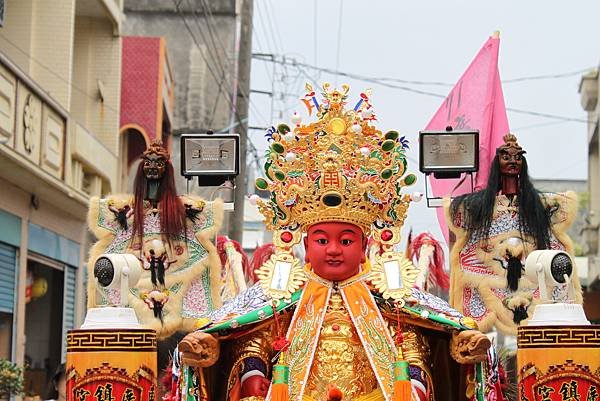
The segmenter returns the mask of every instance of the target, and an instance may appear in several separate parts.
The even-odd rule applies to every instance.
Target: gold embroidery
[[[327,392],[327,386],[331,383],[337,385],[344,395],[344,399],[353,399],[359,396],[368,394],[377,388],[377,380],[369,363],[365,350],[362,345],[348,312],[344,306],[340,293],[333,293],[331,298],[321,331],[312,367],[310,371],[305,394],[312,398],[321,399]]]
[[[271,369],[271,358],[273,353],[272,346],[273,339],[276,335],[274,322],[272,321],[267,324],[255,327],[251,332],[238,339],[234,339],[229,343],[232,351],[231,353],[233,364],[228,381],[228,392],[230,391],[244,366],[244,360],[251,357],[258,358],[264,362],[267,369]],[[291,318],[291,314],[284,314],[280,316],[280,322],[284,329],[288,326]]]
[[[425,381],[430,394],[429,399],[434,401],[434,391],[432,379],[430,357],[430,347],[427,339],[420,331],[417,327],[411,325],[403,324],[402,327],[403,339],[402,350],[404,359],[408,362],[410,366],[415,366],[421,369],[425,377],[423,378]],[[392,335],[395,341],[397,334],[397,329],[392,321],[388,321]]]

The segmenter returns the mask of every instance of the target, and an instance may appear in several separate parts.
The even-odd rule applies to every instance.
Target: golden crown
[[[347,222],[357,225],[366,233],[370,233],[373,223],[378,227],[398,227],[403,224],[411,197],[400,192],[404,186],[413,184],[416,180],[415,174],[406,174],[408,141],[393,130],[384,134],[373,125],[375,118],[369,99],[369,90],[362,93],[353,109],[345,109],[349,86],[343,85],[341,90],[332,89],[328,83],[323,85],[323,102],[319,104],[312,86],[306,84],[307,93],[302,100],[307,107],[310,116],[316,109],[317,122],[301,125],[301,118],[296,112],[292,117],[293,129],[284,123],[268,130],[270,146],[266,153],[265,172],[266,178],[257,178],[256,183],[257,188],[270,191],[271,195],[268,201],[257,200],[259,211],[264,215],[266,227],[275,231],[299,225],[304,230],[316,223],[332,221]]]

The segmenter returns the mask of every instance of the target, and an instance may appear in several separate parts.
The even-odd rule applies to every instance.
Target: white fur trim
[[[420,400],[425,400],[427,392],[425,387],[423,383],[418,380],[414,379],[411,379],[411,383],[413,392],[413,399]]]
[[[260,376],[265,377],[264,373],[259,370],[257,370],[255,369],[248,372],[243,375],[242,376],[240,380],[240,384],[243,384],[245,380],[246,380],[251,377],[256,376]]]

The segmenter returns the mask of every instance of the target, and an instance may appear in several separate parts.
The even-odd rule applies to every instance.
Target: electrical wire
[[[305,63],[294,60],[292,62],[288,62],[284,59],[280,60],[274,59],[269,61],[276,63],[287,63],[292,66],[301,67],[324,72],[329,74],[342,76],[366,82],[372,83],[386,87],[427,96],[444,99],[448,96],[439,93],[418,89],[402,85],[393,84],[374,78],[353,73],[337,71],[327,68],[318,67]],[[507,111],[539,117],[554,119],[565,121],[571,121],[575,122],[588,123],[587,119],[565,116],[513,108],[506,108]],[[305,75],[314,83],[314,81],[305,71]]]
[[[281,40],[281,34],[277,22],[275,18],[271,16],[270,8],[264,3],[263,3],[265,10],[265,15],[271,30],[273,34],[273,40],[275,44],[275,48],[281,53],[279,54],[284,54],[283,47]]]
[[[265,31],[265,37],[267,42],[271,42],[268,45],[273,48],[276,52],[280,52],[275,41],[275,37],[276,35],[272,28],[270,24],[268,26],[268,20],[266,24],[265,21],[267,18],[266,13],[262,11],[262,6],[261,8],[262,1],[257,1],[256,6],[258,13],[258,19],[260,24],[265,28],[264,33]]]
[[[569,77],[581,74],[588,71],[594,67],[587,67],[589,68],[582,69],[575,71],[563,73],[543,75],[531,76],[517,78],[504,80],[503,79],[502,83],[513,83],[526,81],[537,80],[555,79]]]
[[[208,0],[201,0],[204,12],[203,14],[208,17],[208,23],[207,25],[210,33],[214,31],[214,37],[212,33],[211,36],[211,40],[215,49],[215,53],[218,54],[214,38],[216,36],[217,40],[222,48],[225,49],[225,45],[220,37],[216,34],[216,23],[214,17],[207,1]],[[239,84],[239,81],[236,90],[237,88],[238,93],[247,101],[250,109],[251,109],[266,122],[269,123],[262,113],[250,98],[249,96]],[[224,63],[221,64],[223,71],[223,77],[225,76]],[[233,83],[232,81],[230,88],[233,97]]]
[[[217,82],[217,78],[216,74],[209,63],[196,37],[193,32],[180,8],[180,4],[182,1],[173,0],[176,10],[189,34],[196,46],[200,52],[201,56],[206,64],[208,70],[213,79]],[[242,120],[237,109],[233,105],[230,93],[225,92],[224,97],[231,109],[239,125],[242,126]],[[247,144],[251,141],[246,141]]]
[[[227,70],[229,70],[229,65],[221,59],[221,53],[216,43],[213,33],[211,21],[212,17],[212,13],[209,8],[207,9],[204,0],[201,0],[201,4],[203,11],[204,19],[209,22],[205,26],[207,29],[209,38],[213,48],[213,55],[210,57],[216,60],[221,71],[221,78],[218,84],[218,89],[208,123],[209,127],[213,125],[214,120],[223,88],[227,74]],[[198,19],[196,9],[190,4],[190,0],[188,0],[188,4],[193,12],[195,17],[195,21],[199,31],[202,36],[205,43],[209,43],[202,31],[201,25]],[[221,41],[221,48],[224,52],[226,48],[222,42]],[[207,46],[209,53],[211,53],[211,49]]]
[[[202,49],[202,47],[198,41],[191,28],[180,7],[183,0],[172,0],[177,12],[184,24],[193,41],[200,52],[202,58],[206,65],[208,70],[215,82],[219,82],[217,75],[213,69]],[[242,126],[241,119],[239,116],[238,110],[234,106],[232,95],[226,91],[226,96],[224,97],[227,101],[229,106],[233,112],[239,125]],[[238,81],[237,87],[238,93],[248,102],[249,108],[254,107],[254,111],[260,114],[260,113],[252,103],[249,98],[249,97],[240,86]],[[196,20],[198,15],[193,15]],[[233,82],[230,87],[233,89]],[[206,50],[210,50],[208,46]],[[202,39],[206,41],[205,37]]]
[[[258,45],[258,47],[262,53],[269,53],[269,52],[268,48],[264,47],[260,38],[259,32],[255,27],[254,22],[255,18],[252,18],[252,25],[253,39],[255,38]],[[269,81],[272,79],[272,75],[268,68],[266,63],[260,63],[262,64],[264,68]]]

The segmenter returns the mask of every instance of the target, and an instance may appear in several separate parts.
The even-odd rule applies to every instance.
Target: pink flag
[[[501,83],[498,68],[499,38],[495,37],[490,37],[443,102],[427,126],[425,130],[444,130],[448,126],[452,126],[454,130],[479,129],[479,171],[476,175],[475,189],[480,189],[486,186],[491,163],[495,155],[495,150],[502,142],[502,138],[509,130]],[[430,180],[433,196],[442,197],[451,195],[455,196],[470,192],[470,182],[468,178],[458,188],[454,189],[460,179],[447,179],[439,180],[430,175]],[[448,231],[443,209],[438,207],[437,211],[440,228],[448,243]]]

